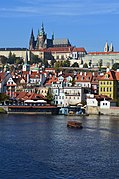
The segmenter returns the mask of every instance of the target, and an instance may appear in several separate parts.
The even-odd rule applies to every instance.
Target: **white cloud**
[[[23,6],[17,6],[13,8],[0,8],[0,16],[19,15],[23,16],[32,15],[48,15],[67,16],[78,16],[89,15],[93,15],[112,14],[118,14],[119,12],[119,3],[103,3],[97,2],[99,3],[93,3],[93,1],[89,0],[76,0],[68,2],[68,4],[66,0],[57,1],[59,2],[52,0],[51,2],[48,0],[35,0],[35,2],[30,0],[26,0],[25,3],[28,3]],[[23,0],[19,0],[21,1]],[[32,6],[31,4],[32,2]]]

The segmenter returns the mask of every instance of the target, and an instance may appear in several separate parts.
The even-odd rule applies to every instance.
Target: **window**
[[[110,86],[110,91],[111,93],[112,89]]]
[[[107,103],[103,103],[104,106],[107,106]]]
[[[61,59],[64,60],[64,56],[62,55],[61,54]]]

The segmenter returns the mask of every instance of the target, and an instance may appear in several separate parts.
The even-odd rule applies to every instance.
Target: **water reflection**
[[[71,116],[53,116],[31,115],[0,115],[0,120],[0,178],[36,178],[47,179],[51,178],[62,179],[66,178],[70,179],[101,178],[118,178],[119,174],[118,166],[119,166],[119,126],[119,121],[117,117],[103,116],[89,116],[85,117]],[[84,129],[80,130],[70,129],[66,127],[67,125],[67,121],[73,119],[80,120],[83,124]]]

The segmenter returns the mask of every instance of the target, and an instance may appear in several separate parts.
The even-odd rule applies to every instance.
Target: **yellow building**
[[[105,75],[101,77],[99,81],[99,95],[105,95],[113,99],[114,100],[118,99],[117,98],[117,85],[116,72],[112,70],[113,71],[109,71],[104,74]]]

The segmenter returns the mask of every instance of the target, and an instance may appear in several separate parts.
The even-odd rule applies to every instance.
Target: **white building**
[[[110,101],[104,100],[105,101],[101,101],[100,104],[100,108],[103,109],[109,109],[110,107]]]
[[[87,106],[93,107],[97,107],[98,105],[98,100],[97,102],[96,97],[95,99],[93,94],[89,94],[89,96],[87,93],[87,100],[86,98]]]
[[[82,89],[81,86],[76,87],[72,86],[64,86],[66,87],[61,88],[63,87],[51,87],[52,93],[53,91],[54,98],[54,102],[57,106],[64,107],[76,105],[80,104],[83,100],[84,102],[85,96],[83,91],[83,87]]]

